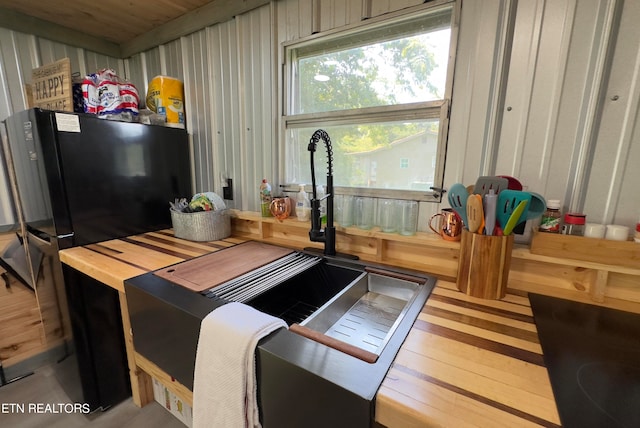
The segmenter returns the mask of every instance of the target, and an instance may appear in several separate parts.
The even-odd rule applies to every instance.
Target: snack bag
[[[138,114],[139,97],[138,92],[134,85],[129,82],[118,77],[113,69],[103,69],[97,73],[86,76],[82,85],[85,108],[85,112],[100,115],[98,116],[105,117],[129,118]]]
[[[97,74],[86,75],[82,84],[82,89],[84,108],[84,113],[98,114],[98,107],[100,103],[99,97],[97,91],[97,83],[98,79]]]

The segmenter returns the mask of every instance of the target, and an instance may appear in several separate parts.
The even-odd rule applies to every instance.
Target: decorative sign
[[[32,81],[31,86],[33,101],[33,106],[49,110],[66,111],[73,112],[72,84],[71,77],[71,68],[69,58],[65,58],[55,62],[32,70]]]

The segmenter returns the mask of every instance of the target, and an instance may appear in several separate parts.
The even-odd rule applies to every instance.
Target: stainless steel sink
[[[292,307],[299,307],[301,303],[309,303],[318,307],[296,320],[291,320],[289,329],[279,331],[258,347],[257,355],[262,414],[265,426],[334,426],[367,427],[373,426],[376,394],[403,343],[411,330],[436,282],[434,277],[415,272],[358,261],[353,262],[327,256],[317,265],[282,287],[277,287],[262,298],[275,301],[284,296],[292,297]],[[274,306],[266,305],[258,308],[279,317],[278,311],[269,312]],[[319,290],[326,292],[321,299],[314,300]]]
[[[260,268],[210,290],[207,298],[151,272],[125,281],[128,305],[136,350],[186,386],[192,389],[196,353],[201,322],[212,310],[231,301],[241,301],[261,311],[284,319],[291,328],[274,331],[258,343],[255,355],[256,371],[262,425],[266,427],[305,426],[333,426],[372,427],[377,391],[437,281],[434,277],[415,272],[327,256],[319,257],[306,253],[298,253],[293,257]],[[296,334],[296,325],[312,334],[308,335]],[[362,354],[372,354],[373,359],[361,358]],[[211,266],[211,274],[215,275],[216,266]]]
[[[381,271],[374,273],[365,271],[333,298],[303,321],[301,325],[330,337],[373,353],[379,355],[415,299],[421,286],[426,282],[417,278],[398,278]]]
[[[420,291],[426,287],[427,278],[399,273],[382,268],[375,268],[365,263],[352,263],[300,253],[295,253],[210,290],[207,296],[228,300],[240,301],[271,315],[284,319],[294,332],[333,348],[373,363],[381,353],[412,305],[423,305],[425,300],[417,301]],[[352,347],[366,352],[362,353]]]

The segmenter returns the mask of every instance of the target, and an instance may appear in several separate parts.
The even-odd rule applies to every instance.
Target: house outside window
[[[360,27],[285,46],[285,102],[283,122],[285,144],[284,175],[286,184],[311,183],[308,148],[309,139],[317,129],[324,129],[331,138],[333,153],[333,177],[337,192],[382,197],[392,197],[439,202],[439,192],[434,195],[431,186],[439,187],[443,180],[452,72],[452,24],[454,20],[454,1],[432,7],[426,6],[418,12],[365,24]],[[315,156],[316,179],[321,183],[326,173],[327,161],[325,148],[319,146]]]

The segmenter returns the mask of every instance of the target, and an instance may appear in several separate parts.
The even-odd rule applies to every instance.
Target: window
[[[450,66],[453,13],[453,4],[439,4],[420,13],[365,25],[361,28],[318,38],[286,47],[286,97],[284,123],[285,141],[285,182],[289,184],[311,183],[308,147],[309,139],[317,129],[324,129],[331,138],[333,153],[333,174],[338,193],[352,193],[385,197],[398,197],[401,192],[408,192],[407,198],[436,201],[430,187],[442,185],[450,93]],[[325,147],[318,147],[315,157],[316,181],[324,182],[327,164]]]

